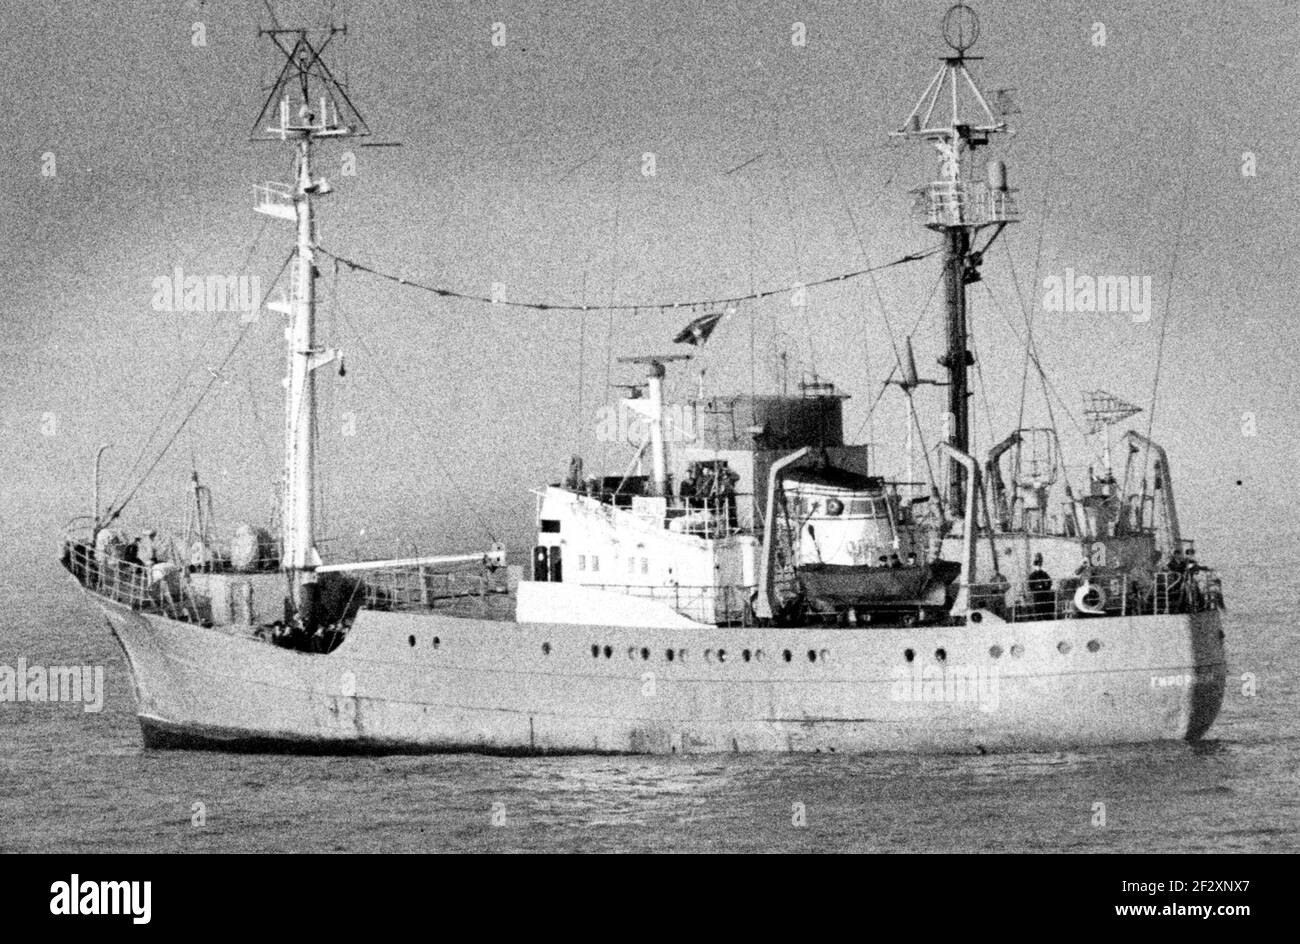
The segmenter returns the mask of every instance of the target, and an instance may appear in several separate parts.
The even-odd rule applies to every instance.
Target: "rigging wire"
[[[584,424],[585,376],[586,324],[587,314],[585,310],[580,313],[579,320],[578,368],[576,373],[577,387],[577,406],[574,425],[574,454],[581,453],[582,435]],[[585,303],[587,295],[587,288],[591,258],[590,252],[587,266],[583,271],[580,295],[581,300]]]
[[[1030,357],[1029,352],[1035,343],[1033,329],[1034,306],[1027,308],[1014,263],[1014,254],[1008,242],[1007,255],[1011,269],[1015,291],[1023,312],[1028,311],[1025,316],[1027,327],[1027,343],[1023,365],[1017,425],[1017,429],[1023,427]],[[1047,163],[1048,171],[1043,194],[1039,229],[1031,287],[1036,290],[1039,284],[1044,239],[1050,212],[1050,198],[1054,161],[1054,142],[1050,140]]]
[[[804,217],[796,213],[790,174],[790,163],[781,144],[779,114],[782,110],[778,101],[778,107],[769,111],[773,133],[772,139],[776,155],[775,167],[780,181],[780,189],[789,223],[790,238],[793,245],[797,285],[801,290],[804,285],[804,246],[806,239],[803,229]],[[809,363],[813,376],[817,375],[817,355],[810,309],[805,292],[798,298],[809,355]]]
[[[222,322],[221,318],[214,318],[209,321],[207,331],[180,372],[168,395],[152,429],[137,453],[136,459],[123,476],[124,482],[130,482],[159,435],[166,425],[176,406],[181,402],[180,395],[192,378],[201,355]],[[245,274],[270,222],[268,218],[263,220],[255,235],[249,251],[236,274],[237,280]],[[113,507],[124,489],[125,485],[119,487],[108,506]],[[183,286],[173,286],[173,293],[183,292]]]
[[[357,271],[407,287],[445,297],[493,306],[546,311],[586,311],[639,312],[643,310],[665,311],[752,301],[797,292],[798,286],[784,286],[746,294],[698,299],[593,305],[500,299],[440,287],[380,270],[361,262],[341,256],[322,246],[316,246],[316,251],[338,261],[353,271]],[[934,246],[929,248],[910,253],[889,262],[808,282],[802,287],[811,288],[851,280],[896,266],[922,260],[939,252],[943,246]]]
[[[494,542],[498,542],[498,537],[477,505],[466,498],[466,493],[452,474],[430,438],[428,442],[428,451],[462,506],[469,509],[488,536]],[[343,306],[339,310],[342,320],[357,338],[375,365],[375,372],[383,384],[387,387],[395,402],[400,402],[403,398],[398,392],[396,385],[391,381],[380,366],[383,362],[376,354],[364,334],[360,332],[348,316]],[[413,426],[423,436],[424,425],[416,422]]]
[[[210,376],[208,381],[173,433],[159,451],[154,459],[129,492],[120,502],[116,500],[109,506],[113,509],[107,517],[105,524],[110,523],[118,517],[164,457],[181,433],[218,380],[236,351],[256,322],[250,319],[246,322],[231,346],[216,368],[209,371]],[[296,254],[296,250],[288,255],[277,273],[276,280]]]
[[[898,360],[891,368],[881,385],[881,389],[873,401],[863,422],[854,436],[853,441],[859,439],[871,420],[875,410],[893,378],[901,369],[901,360]],[[944,279],[945,273],[941,271],[935,280],[926,301],[917,317],[909,329],[909,333],[914,332],[926,315],[937,293],[937,289]]]
[[[1026,350],[1031,350],[1030,359],[1036,370],[1044,387],[1044,395],[1050,415],[1051,407],[1049,395],[1055,398],[1080,435],[1086,435],[1081,424],[1070,408],[1068,403],[1052,383],[1040,361],[1037,352],[1028,346],[1025,339],[1021,335],[989,285],[988,279],[982,281],[996,309],[1003,318],[1018,344],[1026,345]],[[1050,421],[1055,424],[1054,417]]]
[[[1185,174],[1175,238],[1171,256],[1169,281],[1166,290],[1164,310],[1157,345],[1157,354],[1152,388],[1150,408],[1148,412],[1147,439],[1152,432],[1157,404],[1158,389],[1162,372],[1163,358],[1176,273],[1183,235],[1191,178],[1190,165]]]
[[[984,373],[982,367],[982,359],[979,352],[972,321],[968,323],[968,337],[973,350],[976,369],[984,405],[984,416],[989,438],[988,442],[991,447],[996,441],[996,434],[993,424],[992,409],[988,394]]]
[[[129,482],[147,454],[155,438],[162,430],[173,407],[181,402],[180,397],[181,391],[188,383],[202,353],[220,323],[220,319],[212,319],[209,323],[208,330],[202,341],[195,349],[166,399],[166,403],[153,429],[138,452],[136,460],[124,475],[124,481]],[[243,276],[248,269],[254,255],[271,221],[267,217],[261,223],[254,237],[249,250],[236,274],[237,279]],[[110,507],[114,505],[122,492],[124,485],[116,492]],[[296,156],[290,160],[291,167],[296,166]],[[283,264],[275,278],[278,279],[284,268]]]
[[[840,198],[853,230],[863,260],[869,267],[864,271],[871,275],[871,280],[879,309],[881,313],[895,358],[895,367],[901,369],[901,353],[892,328],[892,323],[877,279],[874,274],[875,267],[871,266],[870,258],[855,215],[848,201],[844,186],[837,167],[830,157],[824,134],[819,132],[823,156],[832,172]],[[881,193],[890,185],[897,171],[898,160],[893,171],[882,186]],[[941,247],[935,247],[927,255],[938,251]]]
[[[609,279],[609,303],[612,305],[617,292],[620,242],[624,189],[621,175],[619,175],[616,190],[615,206],[612,223],[611,260]],[[614,333],[614,311],[612,307],[607,313],[605,396],[612,388]],[[604,437],[602,454],[602,475],[608,472],[608,455],[612,437]]]
[[[246,322],[233,343],[215,370],[211,371],[209,379],[180,424],[124,499],[117,503],[105,519],[105,526],[117,519],[161,461],[213,387],[221,377],[223,371],[255,323],[251,320]]]
[[[1146,438],[1151,439],[1158,400],[1158,390],[1162,373],[1163,359],[1176,274],[1183,236],[1192,174],[1192,156],[1195,149],[1189,146],[1188,150],[1174,243],[1171,255],[1169,276],[1157,345],[1157,351],[1148,418]],[[1143,449],[1141,509],[1145,507],[1146,497],[1147,472],[1151,459],[1151,449]]]
[[[754,293],[757,282],[757,242],[753,211],[753,189],[746,187],[747,203],[747,214],[749,242],[748,265],[749,285],[750,291]],[[749,317],[749,368],[750,395],[753,399],[757,395],[756,382],[756,346],[758,313],[756,309]]]

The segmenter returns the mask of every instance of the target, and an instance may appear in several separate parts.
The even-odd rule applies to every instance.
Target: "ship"
[[[146,525],[129,531],[116,504],[69,523],[60,563],[99,609],[126,658],[145,747],[303,753],[696,754],[719,752],[947,753],[1069,750],[1101,745],[1202,739],[1223,703],[1226,667],[1222,586],[1181,531],[1167,453],[1143,432],[1117,429],[1139,409],[1104,391],[1092,391],[1088,415],[1106,456],[1074,490],[1054,428],[1015,428],[980,461],[972,453],[968,291],[1002,230],[1020,219],[1004,163],[981,155],[1008,123],[989,103],[968,67],[978,20],[960,3],[943,20],[949,51],[895,136],[937,149],[938,175],[916,191],[921,224],[940,239],[946,345],[938,381],[920,377],[909,337],[886,388],[908,399],[908,440],[923,434],[912,401],[926,385],[946,394],[945,428],[922,480],[877,468],[871,445],[845,441],[843,391],[820,376],[773,393],[706,393],[669,405],[664,380],[690,354],[631,354],[623,361],[640,375],[619,405],[637,420],[642,439],[621,474],[588,475],[581,457],[536,494],[535,538],[526,563],[511,563],[503,546],[398,559],[341,559],[318,548],[314,475],[317,371],[342,359],[319,339],[316,322],[317,206],[332,188],[314,169],[317,149],[369,132],[310,30],[266,30],[284,59],[256,130],[294,150],[294,183],[258,186],[256,209],[295,228],[289,292],[270,307],[286,317],[285,446],[279,509],[267,528],[244,525],[223,541],[213,523],[211,494],[196,474],[188,484],[186,533],[173,540]],[[717,323],[716,316],[678,338],[698,344]],[[695,435],[673,434],[686,415]]]

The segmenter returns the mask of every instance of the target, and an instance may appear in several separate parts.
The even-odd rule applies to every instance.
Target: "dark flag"
[[[702,345],[709,337],[726,312],[717,312],[701,316],[693,320],[674,337],[674,343],[683,343],[693,345]]]

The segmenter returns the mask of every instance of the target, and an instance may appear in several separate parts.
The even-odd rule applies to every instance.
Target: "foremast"
[[[292,142],[295,149],[294,184],[287,186],[270,184],[257,188],[257,211],[296,223],[296,242],[288,296],[267,306],[287,315],[286,337],[288,366],[285,381],[285,448],[281,514],[281,566],[287,577],[292,616],[298,630],[310,634],[317,624],[317,570],[322,563],[316,548],[315,446],[316,422],[315,371],[342,357],[337,349],[319,346],[315,331],[316,279],[315,199],[331,192],[328,182],[313,175],[313,146],[322,140],[367,135],[369,131],[322,58],[326,46],[345,29],[330,27],[317,45],[305,29],[265,30],[286,61],[254,127],[253,139]]]
[[[938,178],[918,190],[926,227],[943,234],[946,323],[946,349],[938,362],[946,369],[948,393],[945,438],[951,448],[962,454],[970,453],[969,369],[974,363],[969,343],[966,286],[979,281],[982,256],[1007,223],[1016,221],[1016,212],[1007,188],[1005,166],[1001,161],[988,161],[985,180],[972,179],[973,153],[988,143],[990,134],[1009,131],[1005,121],[995,114],[965,65],[976,58],[965,54],[979,36],[978,20],[971,8],[959,3],[948,10],[943,21],[944,38],[956,54],[942,58],[942,64],[902,126],[891,135],[928,141],[941,155]],[[946,503],[952,516],[965,516],[965,467],[954,454],[948,464]],[[974,248],[980,230],[994,227],[983,247]]]

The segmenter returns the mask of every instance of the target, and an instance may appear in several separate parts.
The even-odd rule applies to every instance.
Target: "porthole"
[[[824,662],[829,660],[829,649],[823,649],[819,651],[819,659]]]
[[[541,646],[543,654],[548,656],[551,652],[551,644],[548,642],[544,642]]]
[[[1087,648],[1089,652],[1094,653],[1098,652],[1102,647],[1100,640],[1092,639],[1087,644]]]
[[[808,660],[812,663],[815,663],[817,658],[817,654],[816,650],[809,649],[807,653]]]
[[[409,635],[408,640],[409,646],[413,648],[416,644],[416,640],[414,635]]]
[[[440,637],[434,636],[432,643],[434,649],[439,649],[441,641]]]
[[[685,662],[688,654],[688,649],[682,648],[677,651],[677,658],[679,662]]]
[[[1072,644],[1064,640],[1058,643],[1058,651],[1063,655],[1068,655],[1072,650]]]
[[[627,657],[631,660],[635,660],[637,656],[637,649],[633,646],[629,646],[627,652]]]
[[[942,648],[936,649],[934,655],[936,660],[941,663],[946,661],[947,656],[946,649]]]
[[[989,648],[989,654],[992,658],[997,659],[1001,657],[1004,651],[1001,646],[995,644]]]
[[[674,661],[675,654],[673,649],[670,648],[665,651],[666,660],[670,662]]]
[[[784,661],[788,662],[792,662],[792,653],[788,648],[783,651],[783,657]]]
[[[969,617],[970,621],[977,624],[982,622],[983,616],[981,612],[976,611],[971,613]]]
[[[704,657],[707,663],[713,661],[713,649],[706,649],[704,653]]]
[[[726,658],[726,649],[719,649],[717,652],[717,658],[719,663],[725,662]]]
[[[642,661],[648,661],[650,657],[650,652],[649,648],[644,647],[640,650]]]
[[[606,645],[603,649],[603,654],[606,659],[610,659],[612,656],[612,646]]]
[[[909,663],[913,662],[915,658],[915,651],[910,648],[904,650],[904,654],[905,660]]]
[[[743,661],[747,662],[751,661],[751,651],[748,649],[744,649],[742,652]]]
[[[754,658],[756,662],[763,662],[765,658],[765,654],[764,650],[760,648],[754,652]]]
[[[1010,650],[1010,655],[1014,658],[1019,658],[1023,656],[1024,652],[1024,647],[1020,644],[1014,644]]]
[[[599,658],[600,650],[599,645],[593,644],[591,647],[591,653],[593,658]]]

